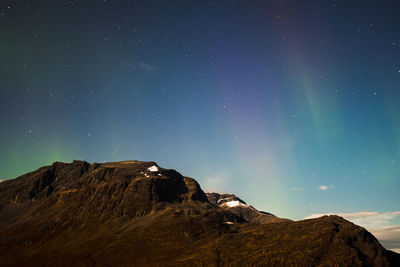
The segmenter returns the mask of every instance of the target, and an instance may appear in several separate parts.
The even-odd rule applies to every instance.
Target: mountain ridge
[[[234,195],[204,193],[199,184],[192,178],[183,176],[175,170],[161,168],[154,162],[129,161],[91,164],[84,161],[74,161],[70,163],[57,162],[11,180],[0,183],[0,265],[6,266],[69,265],[162,265],[177,266],[208,265],[212,266],[265,264],[271,266],[299,265],[394,266],[400,262],[398,254],[385,250],[371,233],[336,215],[296,222],[258,211]]]

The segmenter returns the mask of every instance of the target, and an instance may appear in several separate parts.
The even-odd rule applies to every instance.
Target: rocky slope
[[[210,203],[218,207],[228,210],[246,221],[253,224],[262,224],[275,222],[279,222],[288,221],[286,219],[279,218],[272,214],[267,212],[259,211],[253,207],[247,204],[243,200],[232,194],[221,194],[212,192],[214,193],[205,193]]]
[[[14,179],[0,183],[0,266],[85,266],[89,265],[110,266],[130,265],[143,266],[232,266],[255,265],[282,266],[395,266],[400,263],[398,254],[385,250],[373,236],[364,229],[336,216],[332,216],[296,222],[279,218],[271,214],[259,212],[234,195],[205,194],[194,179],[182,176],[174,170],[161,168],[154,162],[129,161],[98,164],[90,164],[81,160],[71,163],[55,163]]]

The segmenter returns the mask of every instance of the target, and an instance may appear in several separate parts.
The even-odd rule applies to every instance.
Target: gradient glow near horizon
[[[176,169],[184,175],[194,177],[206,190],[235,193],[254,207],[291,219],[300,219],[312,214],[369,211],[385,213],[400,211],[400,66],[399,3],[388,1],[148,1],[49,1],[3,1],[0,5],[0,179],[10,179],[54,161],[70,161],[80,159],[92,162],[134,160],[155,161],[162,167]]]

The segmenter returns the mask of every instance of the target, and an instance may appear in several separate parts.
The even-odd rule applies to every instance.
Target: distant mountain
[[[243,200],[232,194],[207,193],[205,193],[210,203],[224,209],[226,209],[248,222],[254,224],[263,224],[267,223],[288,221],[290,220],[279,218],[272,214],[267,212],[259,211],[253,207],[246,204]]]
[[[11,180],[0,182],[0,266],[85,266],[89,265],[108,266],[194,266],[243,266],[256,265],[279,266],[395,266],[400,264],[400,255],[384,249],[372,234],[364,229],[337,216],[331,216],[295,222],[256,210],[234,195],[213,193],[205,194],[194,179],[183,176],[174,170],[161,168],[155,162],[126,161],[100,164],[75,161],[71,163],[58,162]]]

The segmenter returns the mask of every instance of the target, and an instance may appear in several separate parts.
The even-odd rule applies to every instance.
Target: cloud
[[[392,226],[388,226],[373,230],[376,232],[376,237],[383,240],[392,240],[394,236],[398,236],[397,237],[400,241],[400,226],[398,225],[394,225]]]
[[[319,185],[321,186],[317,187],[318,190],[325,191],[331,189],[335,188],[334,187],[333,185],[328,186],[324,185]]]
[[[304,191],[304,188],[292,187],[291,190],[298,191]]]
[[[373,234],[382,244],[385,248],[390,249],[394,251],[400,252],[400,225],[391,225],[391,221],[396,217],[400,215],[400,211],[386,212],[383,213],[370,211],[359,211],[361,212],[349,213],[337,213],[317,214],[313,214],[304,218],[305,219],[317,218],[326,215],[337,215],[342,217],[356,224],[365,228]]]
[[[390,249],[398,253],[400,253],[400,225],[391,225],[393,226],[388,226],[377,229],[371,229],[370,231],[382,244],[385,248]]]
[[[400,248],[396,249],[390,249],[393,251],[400,254]]]
[[[326,215],[337,215],[342,217],[356,224],[369,229],[376,229],[388,226],[393,218],[400,215],[400,211],[388,212],[381,213],[377,212],[365,211],[359,211],[361,212],[349,213],[335,213],[315,214],[305,217],[305,219],[317,218]]]

